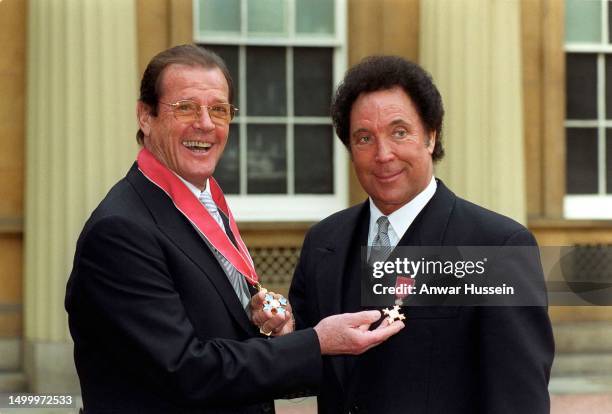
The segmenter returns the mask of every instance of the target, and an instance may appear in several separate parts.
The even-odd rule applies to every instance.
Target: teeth
[[[211,143],[198,141],[183,141],[182,144],[187,147],[190,148],[207,149],[211,147],[212,145]]]

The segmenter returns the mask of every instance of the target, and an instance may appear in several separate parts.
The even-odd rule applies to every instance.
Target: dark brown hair
[[[353,105],[361,93],[366,93],[391,89],[397,86],[402,88],[415,105],[427,132],[435,131],[436,139],[432,157],[434,162],[444,157],[444,151],[442,143],[442,129],[444,110],[441,96],[430,75],[421,67],[415,63],[406,60],[398,56],[369,56],[348,70],[343,81],[339,86],[332,101],[331,114],[336,133],[345,146],[350,150],[350,116]]]
[[[186,44],[173,47],[163,51],[152,58],[145,70],[141,81],[139,101],[147,105],[151,110],[152,116],[157,116],[159,98],[162,94],[161,87],[163,76],[165,69],[171,65],[199,66],[203,68],[219,68],[222,72],[228,84],[229,96],[229,102],[233,104],[233,82],[229,72],[223,60],[215,53],[202,47],[190,44]],[[139,129],[137,133],[137,142],[141,145],[143,144],[144,136],[143,132]]]

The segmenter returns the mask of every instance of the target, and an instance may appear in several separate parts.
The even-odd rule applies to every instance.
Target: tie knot
[[[382,216],[377,219],[378,231],[380,233],[384,234],[388,234],[388,228],[390,224],[390,223],[387,216]]]

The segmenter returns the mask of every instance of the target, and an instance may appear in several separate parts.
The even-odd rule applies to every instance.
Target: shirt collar
[[[199,200],[201,194],[204,192],[208,192],[210,195],[210,187],[208,184],[208,179],[206,180],[205,185],[205,189],[201,190],[193,184],[186,180],[184,178],[177,174],[173,172],[187,187]]]
[[[399,239],[401,239],[416,217],[427,204],[436,192],[437,187],[436,178],[432,176],[431,180],[425,189],[410,201],[389,215],[387,216],[391,226]],[[376,220],[384,214],[378,208],[370,196],[369,200],[370,210],[370,234],[376,231]]]

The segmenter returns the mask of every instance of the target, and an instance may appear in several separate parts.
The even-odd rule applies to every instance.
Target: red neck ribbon
[[[211,176],[208,181],[212,197],[218,208],[228,217],[231,230],[236,240],[238,248],[232,243],[226,233],[213,218],[208,211],[183,182],[171,171],[157,160],[150,151],[143,148],[139,153],[137,159],[138,167],[145,177],[168,195],[177,209],[192,223],[206,239],[210,243],[243,275],[250,284],[256,286],[258,282],[258,277],[251,257],[241,237],[233,216],[228,206],[223,193],[217,182]]]

